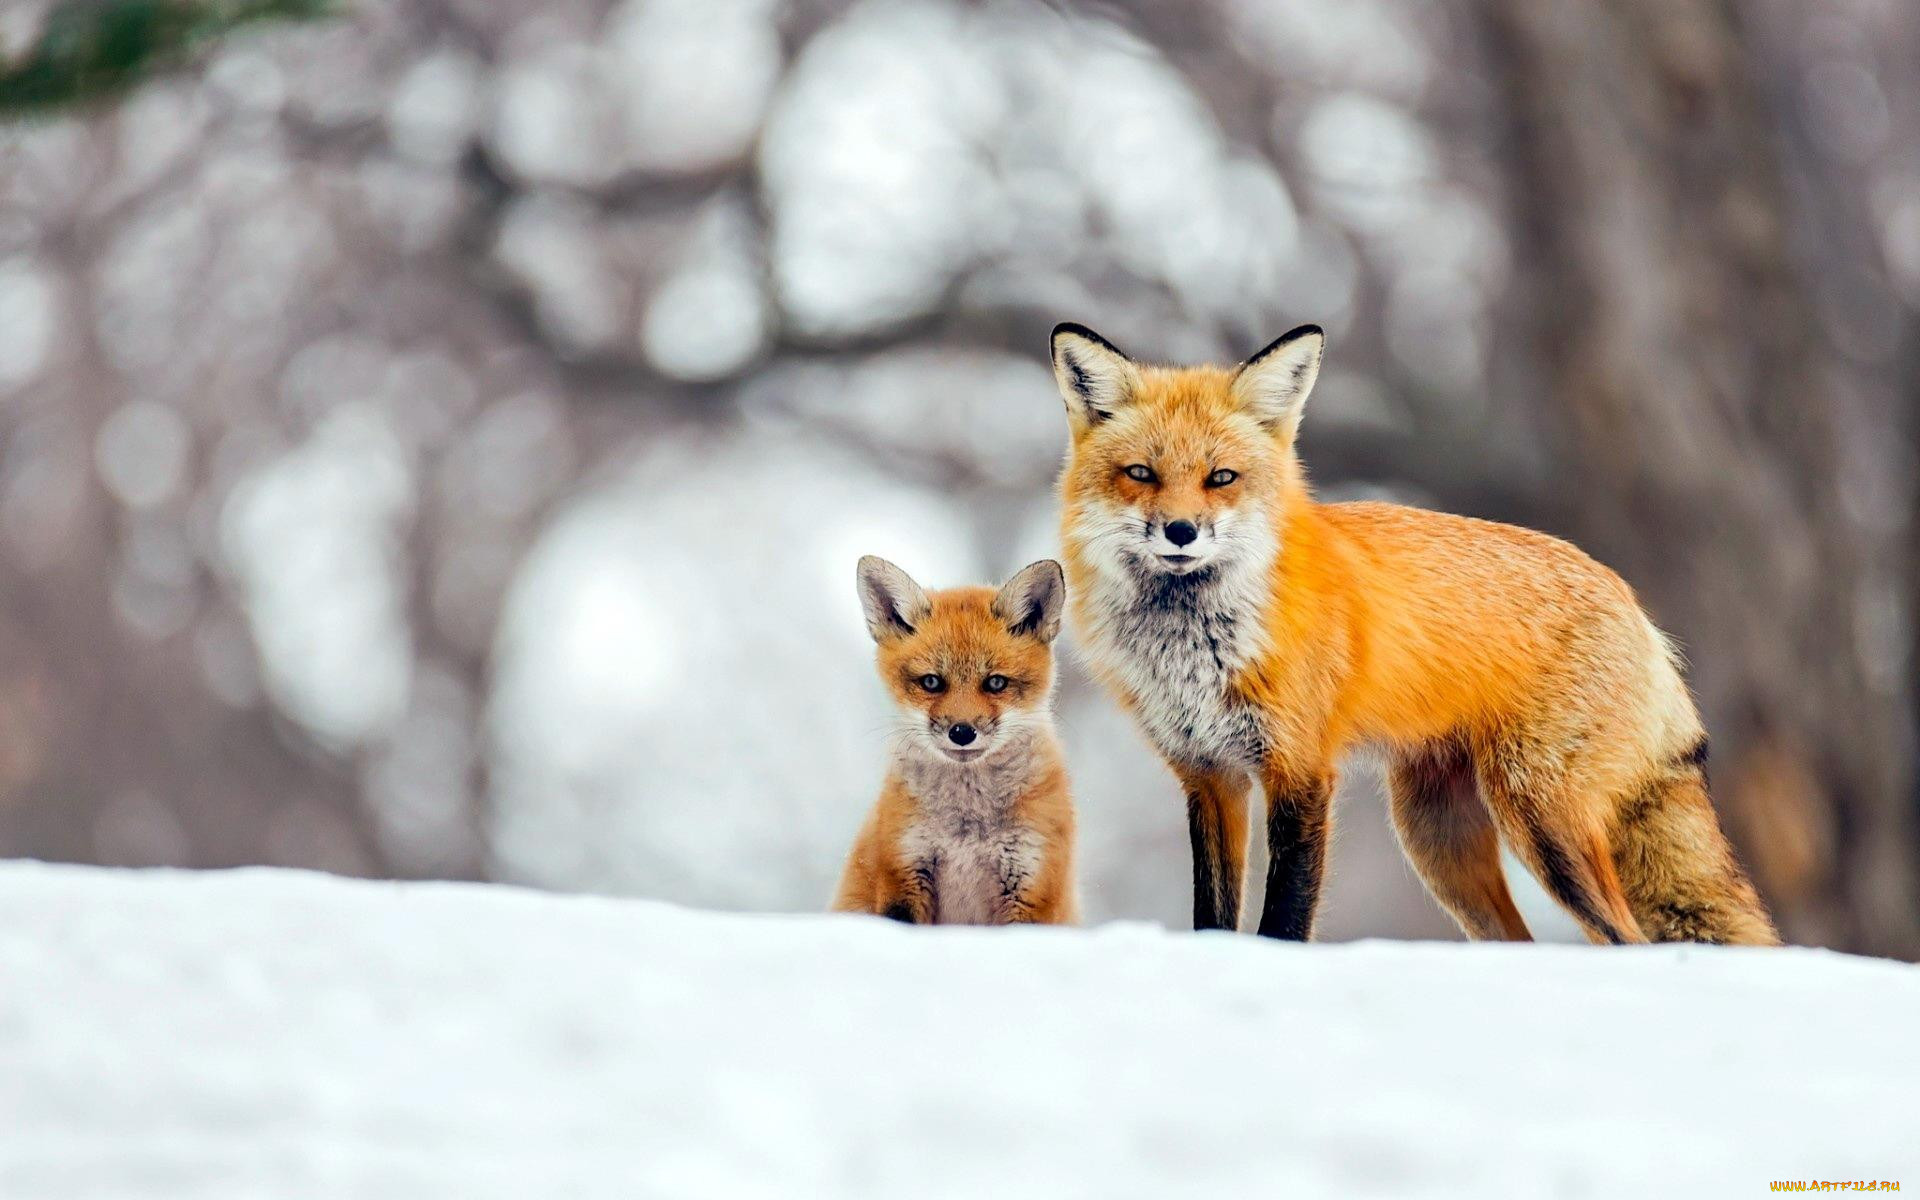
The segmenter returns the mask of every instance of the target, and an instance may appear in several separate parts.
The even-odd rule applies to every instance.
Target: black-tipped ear
[[[876,642],[913,632],[917,622],[923,619],[930,609],[930,603],[923,589],[901,568],[879,557],[869,555],[860,559],[857,570],[858,588],[868,629]]]
[[[1017,573],[1000,589],[992,603],[992,611],[1016,636],[1036,636],[1042,643],[1050,643],[1059,633],[1065,597],[1065,582],[1061,565],[1053,560],[1041,560],[1027,566]]]
[[[1070,322],[1056,325],[1051,338],[1051,356],[1056,380],[1076,435],[1111,416],[1133,398],[1139,375],[1132,361],[1114,345],[1087,327]]]
[[[1246,410],[1272,431],[1291,437],[1297,429],[1307,396],[1316,381],[1324,346],[1324,332],[1319,326],[1308,324],[1289,331],[1246,360],[1235,375],[1232,386],[1234,396]]]

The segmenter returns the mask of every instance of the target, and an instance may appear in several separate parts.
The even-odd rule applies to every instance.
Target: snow
[[[1920,968],[1817,951],[1360,944],[1306,947],[1121,924],[1082,931],[914,929],[862,917],[721,915],[645,901],[548,895],[500,886],[374,883],[264,869],[205,874],[0,865],[0,1195],[51,1200],[74,1197],[506,1197],[1755,1196],[1774,1179],[1888,1179],[1920,1187]]]

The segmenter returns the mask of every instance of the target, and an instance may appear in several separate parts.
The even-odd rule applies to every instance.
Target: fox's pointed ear
[[[876,642],[911,632],[930,610],[930,603],[924,591],[904,570],[882,558],[870,555],[860,558],[857,571],[858,588],[869,631]]]
[[[1290,439],[1296,431],[1309,393],[1318,375],[1324,344],[1324,332],[1318,325],[1303,325],[1281,336],[1246,361],[1232,379],[1232,393],[1240,405],[1269,429]]]
[[[1049,644],[1059,633],[1066,589],[1061,565],[1053,560],[1041,560],[1027,566],[1013,576],[997,593],[992,603],[992,612],[1016,635],[1031,635]]]
[[[1074,323],[1057,324],[1051,338],[1051,357],[1056,380],[1076,435],[1108,418],[1133,399],[1140,378],[1134,363],[1121,351],[1092,330]]]

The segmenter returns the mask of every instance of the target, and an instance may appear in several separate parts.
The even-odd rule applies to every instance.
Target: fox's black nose
[[[1195,524],[1186,520],[1177,520],[1166,524],[1164,531],[1167,540],[1177,546],[1185,546],[1195,541],[1198,535],[1198,530]]]
[[[958,723],[949,727],[947,735],[950,741],[959,746],[967,746],[975,740],[977,735],[975,730],[970,724]]]

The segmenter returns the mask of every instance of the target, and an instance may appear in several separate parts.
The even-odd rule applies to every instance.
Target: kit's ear
[[[913,632],[916,624],[930,611],[930,603],[923,589],[901,568],[879,557],[870,555],[860,558],[857,571],[858,588],[867,625],[874,640],[878,642]]]
[[[1242,407],[1272,431],[1290,439],[1297,430],[1304,406],[1318,374],[1324,346],[1324,332],[1318,325],[1303,325],[1281,336],[1247,360],[1235,374],[1232,384],[1233,394]]]
[[[1033,635],[1044,643],[1050,643],[1059,633],[1065,597],[1064,575],[1060,563],[1049,559],[1032,563],[1017,573],[1000,589],[992,603],[992,610],[1014,635]]]
[[[1139,378],[1137,367],[1125,354],[1092,330],[1072,322],[1056,325],[1051,338],[1051,359],[1057,383],[1076,436],[1109,417],[1133,399]]]

